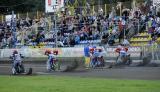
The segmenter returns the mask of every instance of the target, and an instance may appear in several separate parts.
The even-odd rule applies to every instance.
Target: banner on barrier
[[[84,55],[84,53],[83,48],[73,48],[75,49],[71,48],[50,48],[36,49],[29,49],[25,48],[27,49],[17,49],[18,51],[26,57],[46,57],[45,52],[47,50],[53,50],[51,51],[57,50],[58,52],[58,57],[83,57]],[[10,57],[15,49],[1,49],[0,52],[0,58],[5,58]]]
[[[34,49],[25,48],[21,49],[18,49],[18,51],[26,57],[32,57],[30,58],[34,57],[32,58],[36,57],[34,58],[42,57],[46,57],[45,52],[45,51],[49,49],[50,50],[54,50],[52,51],[57,50],[58,52],[58,56],[56,57],[83,57],[84,55],[84,49],[83,47],[81,48],[73,48],[75,49],[71,48],[50,48]],[[99,47],[101,48],[105,51],[103,52],[105,57],[109,58],[110,57],[117,57],[118,55],[119,54],[115,52],[115,49],[117,49],[113,47],[105,48]],[[129,47],[128,53],[131,54],[131,57],[139,57],[141,53],[141,48],[139,47],[131,47],[130,49]],[[0,58],[5,58],[10,57],[15,49],[1,49],[0,52]]]
[[[129,49],[128,47],[128,52],[131,56],[132,57],[139,57],[141,53],[141,51],[142,51],[140,47],[130,47]],[[105,48],[106,52],[106,57],[117,57],[118,55],[119,54],[115,52],[116,48],[117,47],[107,47],[109,48]]]

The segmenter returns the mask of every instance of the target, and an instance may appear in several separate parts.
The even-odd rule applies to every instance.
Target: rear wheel
[[[55,62],[54,65],[55,70],[59,70],[59,63],[57,62]]]
[[[20,67],[20,73],[24,73],[25,72],[24,65],[22,64],[18,67]]]
[[[28,71],[26,74],[27,75],[31,75],[33,71],[32,67],[31,69],[30,67]]]
[[[127,65],[128,65],[132,64],[132,60],[130,59],[129,59],[126,64]]]
[[[21,70],[19,63],[18,65],[18,62],[14,68],[16,73],[20,73],[20,69]]]
[[[15,68],[12,68],[12,75],[16,75],[16,73],[17,73]]]
[[[122,58],[123,60],[123,58],[119,56],[118,56],[116,61],[116,65],[121,65],[123,62]]]
[[[128,65],[132,64],[132,61],[129,54],[127,57],[127,60],[126,65]]]

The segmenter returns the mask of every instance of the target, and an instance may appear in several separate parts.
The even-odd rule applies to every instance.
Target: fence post
[[[143,46],[141,46],[141,48],[140,59],[142,59],[143,55]]]
[[[28,11],[27,13],[27,18],[28,16]]]
[[[94,16],[94,9],[95,11],[94,7],[95,9],[94,5],[92,10],[93,14]]]
[[[152,58],[152,60],[155,60],[154,53],[154,43],[152,43],[151,46]]]
[[[119,6],[120,12],[120,18],[122,15],[122,2],[119,2]]]
[[[145,31],[148,32],[148,22],[145,22]]]
[[[105,4],[105,15],[107,15],[107,4]]]
[[[39,16],[39,12],[37,10],[37,19],[39,19],[38,14]]]
[[[18,16],[17,14],[19,20],[20,17],[18,12]]]
[[[138,19],[138,33],[139,35],[140,27],[140,21]]]
[[[3,15],[1,15],[1,20],[3,24]]]

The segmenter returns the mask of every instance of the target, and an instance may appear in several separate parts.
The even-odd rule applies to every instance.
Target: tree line
[[[45,0],[0,0],[0,14],[12,13],[10,12],[13,10],[16,12],[24,13],[27,12],[33,12],[37,10],[42,11],[46,10],[45,9]],[[101,0],[101,2],[102,4],[107,3],[107,4],[119,2],[119,1],[123,2],[128,1],[133,1],[131,0]],[[98,4],[98,1],[100,0],[86,0],[87,1],[92,3],[93,4]],[[81,2],[85,0],[77,0],[80,1],[81,1]],[[73,1],[74,3],[74,0],[70,0]],[[139,1],[141,0],[136,0]]]

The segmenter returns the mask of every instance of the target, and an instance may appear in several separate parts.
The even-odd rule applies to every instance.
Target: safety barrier
[[[73,48],[75,49],[71,48],[37,48],[33,49],[27,48],[24,48],[20,49],[16,49],[26,57],[28,57],[33,58],[31,57],[35,58],[38,57],[36,58],[41,57],[46,57],[46,55],[44,55],[45,51],[48,50],[58,50],[59,54],[57,57],[83,57],[83,48]],[[10,56],[15,49],[1,49],[0,52],[0,58],[5,58],[10,57]]]
[[[75,61],[80,61],[80,62],[84,61],[83,56],[84,58],[84,47],[70,47],[68,48],[42,48],[32,49],[28,48],[18,49],[20,53],[22,53],[25,57],[24,61],[46,61],[47,57],[48,56],[44,55],[44,52],[49,49],[54,50],[58,50],[59,54],[57,57],[58,58],[62,61],[66,62]],[[128,52],[131,56],[132,59],[135,60],[143,60],[141,59],[147,55],[147,53],[150,53],[152,58],[152,60],[159,60],[160,58],[160,49],[158,46],[157,48],[152,46],[145,46],[141,47],[129,47]],[[112,46],[107,46],[103,47],[98,47],[103,49],[104,53],[103,53],[105,60],[115,60],[118,55],[119,54],[115,52],[116,47]],[[11,54],[14,49],[0,49],[0,61],[8,61]]]
[[[109,60],[114,59],[115,61],[115,59],[118,55],[119,54],[115,52],[115,51],[117,47],[115,46],[108,46],[104,47],[104,48],[106,52],[106,57],[104,58],[108,60],[109,58]],[[130,54],[132,59],[139,60],[141,57],[142,50],[141,47],[129,47],[128,50],[128,54]]]
[[[45,51],[49,49],[52,50],[58,50],[59,54],[57,57],[60,58],[70,58],[70,60],[74,60],[71,58],[83,58],[84,56],[84,47],[71,47],[67,48],[34,48],[36,49],[27,48],[17,49],[19,52],[23,54],[26,58],[26,59],[29,58],[33,58],[35,60],[44,60],[48,57],[45,55],[44,56]],[[116,47],[112,47],[114,46],[110,47],[97,47],[100,48],[103,50],[103,55],[107,61],[108,60],[115,59],[118,55],[119,54],[115,52]],[[128,53],[131,55],[131,58],[137,59],[141,59],[140,58],[142,54],[142,47],[129,47]],[[7,58],[9,58],[12,53],[14,49],[1,49],[0,52],[0,61],[5,60]]]
[[[22,49],[17,49],[25,58],[22,60],[26,62],[29,61],[27,62],[32,62],[36,63],[41,62],[45,63],[47,61],[47,57],[48,56],[44,55],[46,50],[58,50],[58,55],[56,56],[58,60],[60,66],[60,70],[62,71],[66,71],[77,70],[77,69],[79,70],[83,70],[85,66],[85,61],[83,57],[84,54],[83,49],[84,48],[73,48],[75,49],[71,48],[49,48],[35,49],[26,48]],[[0,60],[2,63],[8,61],[10,61],[9,57],[13,54],[11,53],[16,49],[1,49],[0,52]]]

